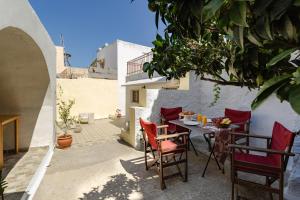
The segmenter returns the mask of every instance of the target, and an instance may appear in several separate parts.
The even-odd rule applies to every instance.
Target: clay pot
[[[72,143],[72,135],[67,134],[65,135],[58,136],[57,140],[58,148],[64,149],[70,147]]]

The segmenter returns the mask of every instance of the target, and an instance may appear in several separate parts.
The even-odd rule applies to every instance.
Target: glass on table
[[[207,122],[207,118],[204,114],[202,117],[202,122],[203,126],[206,126]]]

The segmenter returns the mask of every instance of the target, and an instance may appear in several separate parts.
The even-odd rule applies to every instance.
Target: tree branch
[[[257,86],[254,84],[248,83],[244,83],[232,81],[223,81],[210,78],[202,77],[199,78],[202,80],[208,81],[216,83],[220,85],[236,86],[244,87],[244,86],[252,88],[256,88]]]

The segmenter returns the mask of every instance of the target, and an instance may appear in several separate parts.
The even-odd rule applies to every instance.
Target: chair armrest
[[[231,135],[239,136],[250,137],[256,138],[267,139],[272,139],[272,137],[268,136],[258,135],[254,134],[250,134],[236,133],[231,133]]]
[[[243,122],[237,122],[233,123],[232,121],[232,124],[239,125],[244,125],[249,123],[249,121],[245,121]]]
[[[170,126],[166,125],[161,125],[157,126],[157,129],[168,128]]]
[[[177,138],[181,136],[188,135],[190,134],[188,132],[184,132],[182,133],[168,134],[169,135],[164,134],[166,135],[160,135],[156,137],[156,140],[163,140],[173,138]]]
[[[270,149],[254,147],[243,145],[241,145],[229,144],[228,147],[234,149],[241,149],[253,151],[262,152],[272,154],[277,154],[289,156],[295,156],[295,154],[294,153],[284,152],[286,151],[281,151]]]

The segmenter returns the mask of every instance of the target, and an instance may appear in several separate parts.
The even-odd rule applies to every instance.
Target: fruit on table
[[[224,118],[221,122],[220,124],[224,124],[228,125],[231,124],[232,121],[228,118]]]

